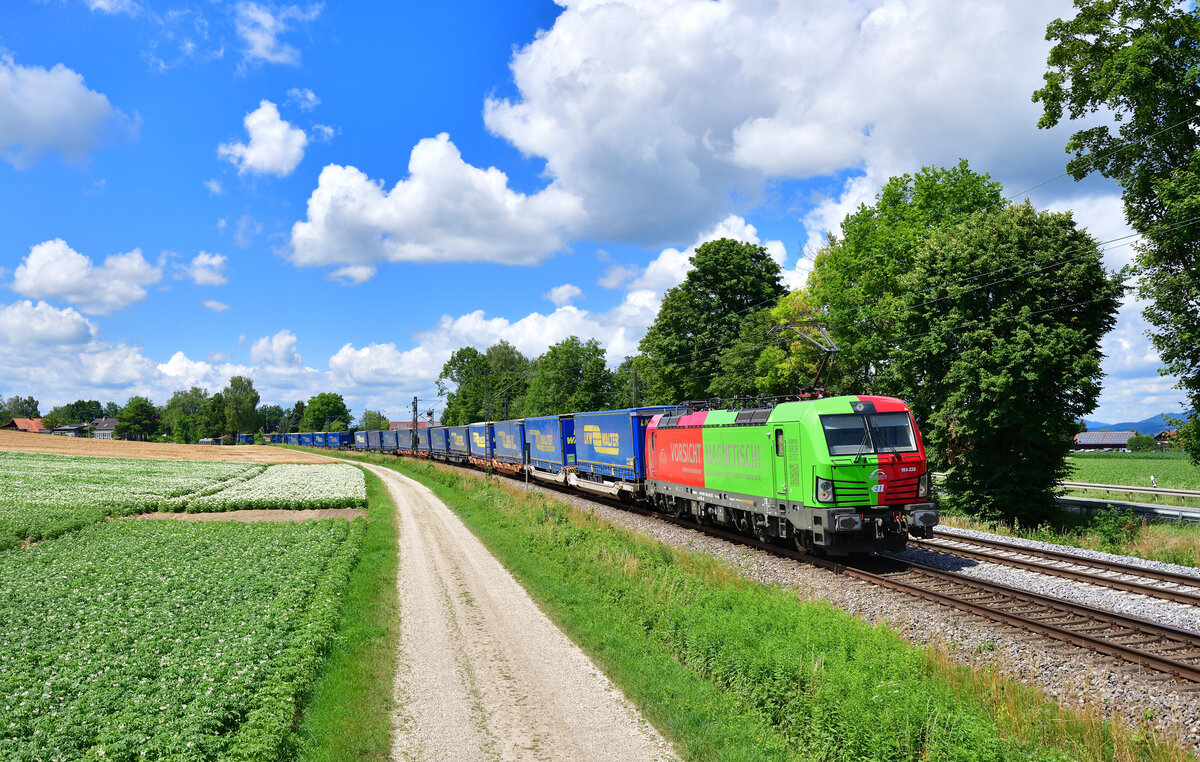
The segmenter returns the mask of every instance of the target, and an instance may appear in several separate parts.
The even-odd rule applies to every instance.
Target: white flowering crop
[[[94,759],[224,759],[252,748],[262,758],[277,758],[296,713],[297,702],[315,677],[340,618],[342,593],[361,544],[364,522],[328,521],[296,523],[169,522],[106,522],[22,551],[0,554],[0,760]]]
[[[249,509],[305,509],[366,507],[365,481],[362,472],[354,466],[343,464],[323,465],[276,465],[246,481],[240,481],[212,494],[187,499],[187,511],[192,512]]]

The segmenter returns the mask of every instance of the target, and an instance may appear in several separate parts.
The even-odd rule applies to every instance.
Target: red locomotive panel
[[[678,428],[658,429],[657,425],[661,417],[657,415],[648,428],[647,435],[650,446],[646,448],[648,453],[647,474],[648,478],[699,487],[704,487],[704,464],[703,431],[700,427],[707,413],[703,412],[686,416],[680,423],[689,424],[695,428]]]

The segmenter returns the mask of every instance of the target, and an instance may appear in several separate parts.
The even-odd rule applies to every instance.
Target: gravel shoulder
[[[400,514],[400,567],[397,583],[402,618],[393,758],[399,760],[570,759],[611,760],[676,758],[669,745],[597,667],[542,613],[519,584],[454,515],[429,489],[386,468],[367,466],[385,482]]]

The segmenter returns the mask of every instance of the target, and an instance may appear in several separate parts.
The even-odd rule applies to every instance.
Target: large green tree
[[[644,404],[673,404],[684,400],[705,398],[711,380],[720,374],[719,353],[737,340],[742,323],[754,309],[773,305],[785,291],[781,283],[779,265],[772,260],[763,246],[722,238],[699,245],[690,260],[692,266],[683,283],[666,291],[657,317],[638,347],[643,355],[633,363],[638,370],[640,388],[644,377]]]
[[[484,354],[473,347],[462,347],[454,352],[444,365],[437,381],[438,392],[447,400],[440,420],[446,425],[462,425],[484,419],[483,409],[485,405],[488,365]]]
[[[233,433],[239,433],[255,431],[260,427],[257,409],[260,397],[250,378],[242,376],[233,376],[227,386],[222,392],[224,398],[227,429]]]
[[[390,425],[390,420],[383,411],[365,410],[363,415],[358,424],[358,429],[363,430],[387,430]]]
[[[820,318],[827,321],[839,352],[826,386],[837,393],[858,394],[878,391],[877,377],[898,350],[898,322],[903,311],[902,298],[906,288],[903,276],[910,271],[915,255],[934,233],[982,211],[1002,209],[1004,201],[1000,184],[991,180],[989,176],[972,171],[964,159],[952,168],[925,167],[915,174],[893,177],[883,186],[873,205],[863,205],[843,219],[840,239],[831,235],[828,245],[818,252],[806,289],[810,302],[820,310]]]
[[[81,400],[58,406],[51,410],[50,415],[56,416],[60,424],[88,423],[104,415],[104,406],[97,400]]]
[[[484,386],[484,400],[481,420],[502,420],[522,416],[522,401],[529,384],[531,361],[506,340],[501,340],[488,349],[484,356],[487,363],[487,373]]]
[[[923,429],[933,468],[946,470],[947,500],[970,513],[1036,522],[1053,508],[1058,482],[1069,473],[1066,458],[1078,420],[1095,409],[1102,379],[1100,341],[1112,327],[1123,290],[1120,274],[1106,273],[1096,241],[1076,228],[1069,213],[1039,212],[1026,203],[996,213],[975,215],[954,228],[936,234],[913,256],[912,271],[906,275],[898,325],[901,347],[879,384],[908,401]]]
[[[605,362],[605,350],[595,338],[584,342],[577,337],[571,336],[547,348],[549,349],[534,361],[533,372],[525,402],[525,415],[543,415],[603,409],[610,407],[614,400],[614,379]]]
[[[208,393],[206,389],[194,386],[189,389],[175,391],[164,407],[162,415],[162,423],[164,428],[177,443],[194,443],[205,433],[206,413],[206,406],[208,402]]]
[[[3,401],[3,405],[0,409],[0,417],[7,421],[13,418],[37,418],[41,417],[38,400],[31,396],[23,397],[13,395]]]
[[[258,409],[258,419],[264,430],[269,432],[284,431],[283,427],[286,421],[287,412],[279,405],[272,404],[270,405],[261,405]]]
[[[1200,144],[1200,134],[1196,129],[1200,87],[1200,15],[1194,5],[1164,0],[1075,0],[1076,15],[1049,23],[1046,38],[1053,42],[1042,87],[1032,97],[1044,105],[1039,127],[1052,128],[1066,116],[1073,121],[1099,112],[1105,119],[1070,136],[1065,150],[1072,155],[1066,168],[1078,180],[1096,171],[1122,186],[1126,220],[1143,238],[1137,252],[1138,296],[1148,303],[1143,314],[1151,326],[1150,335],[1166,373],[1177,376],[1192,408],[1188,425],[1182,428],[1184,445],[1195,462],[1200,462],[1200,430],[1200,326]]]
[[[300,428],[303,432],[336,430],[329,428],[336,422],[340,422],[344,428],[338,430],[344,430],[352,418],[351,414],[340,394],[332,393],[319,393],[310,399],[305,406]]]
[[[117,438],[126,439],[145,440],[155,435],[158,430],[158,411],[150,400],[141,396],[133,396],[128,400],[118,416],[120,423],[114,428],[114,434]]]

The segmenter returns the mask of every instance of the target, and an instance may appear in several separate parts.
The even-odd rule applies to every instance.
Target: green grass
[[[1075,471],[1068,481],[1143,487],[1151,488],[1150,475],[1154,476],[1158,487],[1170,489],[1200,489],[1200,470],[1181,452],[1166,452],[1134,453],[1073,453],[1068,462],[1075,467]]]
[[[364,469],[367,485],[367,526],[358,563],[351,576],[345,593],[344,612],[334,643],[301,717],[296,736],[296,759],[312,762],[331,762],[386,759],[390,756],[393,689],[400,624],[396,587],[398,559],[398,531],[395,506],[379,478]]]
[[[823,602],[805,601],[792,591],[748,581],[709,556],[677,550],[610,525],[544,495],[523,493],[501,480],[466,477],[428,463],[369,456],[423,482],[434,490],[522,583],[553,620],[589,654],[686,759],[770,759],[859,760],[1184,759],[1179,748],[1159,743],[1143,728],[1129,733],[1112,727],[1099,717],[1062,710],[1032,689],[989,672],[967,671],[941,653],[914,648],[887,627],[872,627]]]

